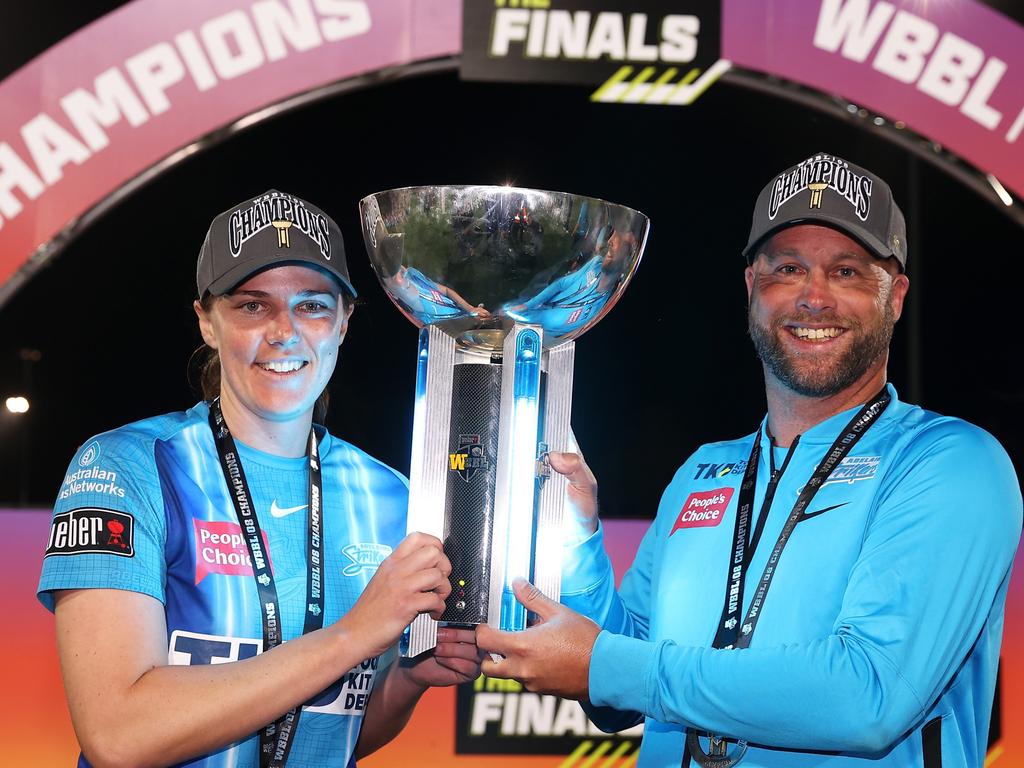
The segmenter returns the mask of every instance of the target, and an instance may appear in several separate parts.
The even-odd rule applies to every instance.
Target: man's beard
[[[887,352],[891,339],[895,322],[894,312],[890,302],[886,298],[881,320],[875,327],[866,329],[863,324],[836,323],[847,327],[845,334],[859,334],[852,345],[841,357],[830,364],[798,366],[798,355],[788,352],[778,335],[786,321],[812,321],[808,318],[794,317],[774,320],[771,329],[756,322],[752,312],[748,312],[748,331],[758,356],[770,372],[787,388],[800,395],[810,397],[828,397],[843,391],[858,381],[879,358]],[[824,318],[813,318],[813,323],[829,322]]]

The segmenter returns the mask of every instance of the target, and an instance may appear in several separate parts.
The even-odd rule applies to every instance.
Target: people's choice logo
[[[684,503],[670,534],[670,536],[680,529],[689,528],[717,526],[722,521],[735,489],[730,487],[691,493]]]
[[[211,522],[194,519],[196,572],[194,581],[197,585],[209,574],[236,575],[253,575],[252,562],[246,541],[238,524],[229,522]],[[267,554],[269,568],[273,568],[270,556],[266,533],[262,532],[264,550]]]

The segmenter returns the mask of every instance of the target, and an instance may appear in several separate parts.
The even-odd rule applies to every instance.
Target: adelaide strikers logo
[[[450,470],[458,473],[462,479],[469,483],[480,470],[486,471],[489,466],[489,460],[479,435],[460,435],[457,451],[449,454]]]

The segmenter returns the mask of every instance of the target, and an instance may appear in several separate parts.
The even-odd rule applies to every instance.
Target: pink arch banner
[[[192,151],[198,140],[239,121],[258,120],[262,111],[316,89],[390,68],[459,54],[462,49],[462,2],[447,0],[135,0],[61,41],[0,83],[0,304],[52,251],[63,233],[118,191]],[[974,0],[923,3],[918,0],[723,0],[721,52],[737,66],[768,73],[844,97],[943,145],[1024,199],[1024,28]],[[630,2],[622,0],[622,19],[630,14]],[[515,0],[466,0],[509,5]],[[548,12],[531,2],[532,13]]]
[[[832,94],[838,94],[893,121],[901,121],[921,135],[942,145],[1024,199],[1024,27],[975,0],[876,2],[868,0],[724,0],[722,54],[739,67],[764,72]]]
[[[0,300],[9,281],[20,283],[48,243],[101,201],[161,162],[170,161],[207,134],[310,90],[391,67],[456,54],[460,51],[460,0],[214,0],[135,0],[69,36],[0,83]]]

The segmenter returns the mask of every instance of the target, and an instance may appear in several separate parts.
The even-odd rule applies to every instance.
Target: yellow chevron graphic
[[[621,67],[590,96],[590,101],[610,103],[632,103],[678,105],[688,105],[694,101],[723,74],[731,68],[731,61],[720,59],[702,73],[699,69],[691,69],[679,82],[672,82],[679,70],[671,66],[651,83],[651,79],[657,71],[657,67],[645,67],[633,77],[634,67],[626,65]]]
[[[615,739],[605,739],[596,744],[591,740],[584,740],[557,768],[628,768],[636,763],[639,750],[634,750],[631,755],[627,755],[634,745],[634,741],[626,740],[622,741],[598,766],[597,761],[612,749]]]

